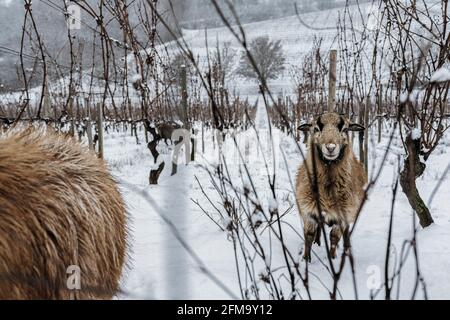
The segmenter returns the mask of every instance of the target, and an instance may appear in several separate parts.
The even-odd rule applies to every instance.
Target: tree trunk
[[[429,210],[422,199],[418,191],[416,184],[416,179],[422,175],[426,167],[424,163],[420,161],[419,155],[420,147],[420,139],[414,140],[411,138],[411,134],[408,134],[405,142],[408,150],[408,155],[404,162],[404,168],[400,175],[400,183],[403,191],[407,197],[410,204],[413,209],[418,215],[421,226],[424,228],[430,225],[434,222]]]
[[[156,164],[158,156],[159,156],[159,151],[158,153],[157,149],[158,141],[160,140],[153,139],[152,141],[147,144],[147,146],[151,153],[154,159],[154,163]]]
[[[165,162],[161,162],[157,169],[155,170],[151,170],[149,176],[149,183],[150,185],[154,185],[158,184],[158,181],[159,177],[163,170],[165,166]]]

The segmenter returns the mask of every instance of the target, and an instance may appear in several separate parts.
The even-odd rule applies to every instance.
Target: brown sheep
[[[304,226],[305,248],[304,259],[311,261],[311,247],[314,242],[320,244],[320,235],[321,231],[319,209],[322,213],[323,221],[331,227],[330,238],[330,254],[332,258],[336,258],[336,249],[342,235],[344,235],[344,247],[347,251],[350,245],[349,234],[349,225],[354,222],[364,194],[364,186],[368,180],[363,167],[354,154],[348,132],[353,131],[361,131],[365,128],[357,124],[350,124],[348,120],[335,113],[324,113],[312,124],[304,124],[298,129],[309,133],[308,150],[305,162],[300,167],[297,174],[296,191],[297,202]],[[318,192],[314,193],[313,182],[317,181]],[[313,179],[315,170],[317,180]],[[314,170],[313,163],[317,164]]]
[[[31,127],[26,129],[13,129],[0,136],[0,299],[110,299],[118,291],[120,278],[125,259],[126,241],[126,212],[124,203],[118,188],[105,163],[86,148],[77,143],[75,139],[58,134],[52,130],[36,129]],[[67,284],[74,264],[80,269],[81,290],[70,291]]]
[[[181,129],[181,126],[174,122],[164,122],[157,124],[155,128],[148,120],[145,120],[144,124],[149,132],[151,133],[153,137],[153,141],[158,141],[164,138],[166,145],[168,145],[168,141],[172,141],[173,132],[177,129]]]
[[[156,126],[156,127],[159,134],[162,139],[164,139],[166,144],[168,144],[168,140],[171,141],[173,136],[173,132],[177,129],[179,129],[181,128],[178,124],[174,123],[161,123]]]

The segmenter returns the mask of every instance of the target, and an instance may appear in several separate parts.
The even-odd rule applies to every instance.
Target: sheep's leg
[[[336,252],[338,244],[342,236],[342,230],[343,230],[341,226],[334,224],[330,233],[330,241],[331,245],[330,248],[330,252],[331,258],[335,259],[337,255]]]
[[[350,240],[350,226],[348,225],[346,225],[344,231],[343,237],[344,243],[344,249],[346,254],[349,254],[351,245]]]
[[[316,232],[314,243],[319,244],[317,245],[321,246],[321,228],[319,227],[317,227]]]
[[[309,218],[310,219],[305,219],[304,223],[304,227],[305,249],[303,259],[311,263],[311,248],[313,243],[317,236],[316,236],[319,230],[317,222],[313,219]]]

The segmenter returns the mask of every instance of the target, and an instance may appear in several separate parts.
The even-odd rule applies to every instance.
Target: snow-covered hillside
[[[300,65],[304,57],[313,47],[315,41],[322,39],[322,49],[325,54],[331,49],[337,49],[338,22],[344,15],[345,8],[340,8],[307,13],[296,15],[293,7],[292,16],[284,18],[252,23],[242,25],[248,43],[257,37],[266,36],[273,40],[280,40],[286,59],[286,70],[278,79],[271,82],[270,89],[275,93],[292,94],[294,87],[294,83],[291,76],[292,67]],[[217,46],[222,47],[227,44],[238,53],[233,61],[232,75],[233,79],[231,89],[242,95],[251,94],[257,90],[256,83],[240,78],[233,73],[238,65],[243,48],[230,30],[226,26],[221,28],[193,30],[183,29],[183,38],[188,47],[198,59],[199,66],[207,67],[207,52],[213,51]],[[362,29],[363,23],[372,16],[376,9],[369,2],[358,6],[351,6],[347,8],[346,16],[353,19],[354,27]],[[179,52],[178,44],[174,41],[165,45],[161,45],[159,49],[161,53],[168,52],[173,53]],[[241,37],[239,26],[235,26],[234,31]]]

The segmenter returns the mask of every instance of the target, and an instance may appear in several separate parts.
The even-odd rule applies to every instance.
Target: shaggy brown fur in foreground
[[[305,161],[298,170],[296,186],[296,196],[300,213],[304,224],[305,247],[304,258],[310,260],[311,245],[314,241],[320,245],[320,236],[318,198],[323,219],[332,229],[330,233],[330,253],[332,257],[336,258],[336,247],[344,233],[344,246],[347,250],[351,243],[348,238],[349,224],[354,222],[364,194],[363,188],[368,180],[363,167],[354,154],[352,150],[351,142],[348,136],[348,131],[359,131],[365,129],[355,124],[350,124],[348,120],[335,113],[328,113],[320,116],[312,125],[308,124],[302,126],[298,129],[311,133],[308,143],[308,153]],[[315,193],[312,183],[314,179],[313,163],[315,162],[318,194]]]
[[[125,206],[115,181],[110,174],[104,162],[72,139],[47,130],[29,128],[25,130],[15,130],[0,136],[0,299],[109,299],[117,292],[125,256],[126,241],[125,214]],[[67,280],[71,274],[67,274],[67,268],[72,265],[78,265],[81,271],[81,290],[71,291],[67,289]]]

